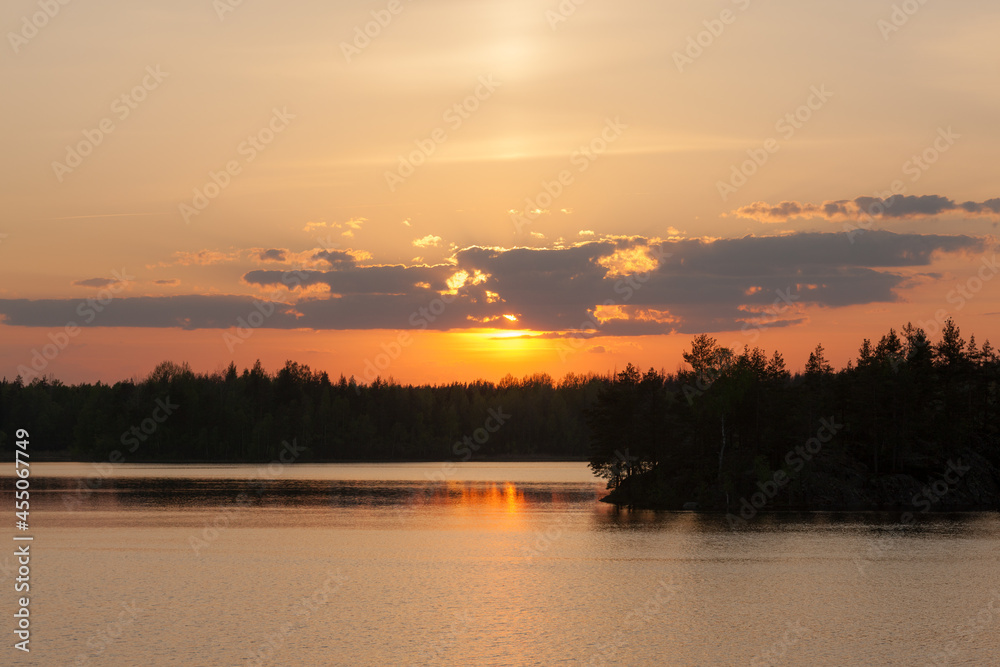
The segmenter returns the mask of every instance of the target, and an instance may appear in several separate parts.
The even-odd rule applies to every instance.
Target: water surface
[[[32,466],[32,654],[16,664],[184,665],[534,665],[579,664],[680,665],[989,665],[1000,657],[1000,519],[994,514],[926,515],[911,526],[892,515],[838,513],[759,516],[744,529],[732,530],[722,515],[620,510],[597,501],[605,491],[582,463],[505,463],[253,466],[112,466],[58,463]],[[11,478],[4,478],[3,505],[12,508]],[[5,569],[3,589],[11,591],[10,570]]]

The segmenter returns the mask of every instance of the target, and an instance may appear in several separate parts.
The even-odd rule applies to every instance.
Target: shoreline
[[[457,461],[450,459],[427,458],[423,459],[350,459],[314,460],[286,463],[281,465],[348,464],[408,464],[421,463],[440,464],[449,463],[456,465],[467,463],[588,463],[588,459],[577,457],[542,456],[528,457],[505,457],[500,456],[487,459],[471,459],[467,461]],[[37,456],[32,461],[38,463],[86,463],[121,465],[261,465],[276,463],[274,460],[206,460],[196,459],[121,461],[111,462],[106,459],[82,459],[58,456]],[[13,452],[3,452],[0,456],[0,463],[14,463]]]

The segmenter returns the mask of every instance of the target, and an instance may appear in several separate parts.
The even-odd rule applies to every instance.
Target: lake
[[[898,515],[856,513],[764,514],[736,530],[718,513],[629,511],[598,502],[605,488],[582,463],[468,463],[371,464],[268,466],[38,463],[31,467],[31,654],[13,650],[12,547],[0,553],[6,641],[1,664],[69,665],[986,665],[1000,662],[1000,516],[990,513],[920,515],[915,523],[900,523]],[[3,504],[13,512],[12,480],[5,465]]]

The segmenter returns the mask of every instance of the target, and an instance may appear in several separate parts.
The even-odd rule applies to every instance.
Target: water
[[[1000,663],[1000,518],[993,514],[923,516],[911,526],[890,515],[831,513],[757,517],[746,529],[732,530],[721,515],[619,511],[598,501],[604,486],[580,463],[441,464],[288,466],[267,471],[255,466],[116,466],[102,479],[90,464],[38,464],[32,467],[31,654],[3,647],[0,663],[35,665],[600,665],[988,665]],[[9,569],[2,571],[3,635],[12,646],[14,599]],[[0,507],[12,508],[12,478],[4,478]],[[97,490],[79,491],[80,480],[103,479]],[[10,568],[12,548],[0,551],[0,566]]]

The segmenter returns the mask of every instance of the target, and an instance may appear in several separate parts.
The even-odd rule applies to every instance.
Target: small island
[[[973,336],[966,342],[952,319],[941,325],[940,340],[932,342],[924,329],[908,324],[899,332],[892,329],[875,343],[865,338],[856,360],[835,372],[819,344],[810,356],[804,374],[790,375],[780,352],[768,356],[758,348],[735,351],[721,346],[708,335],[697,336],[683,358],[691,368],[672,376],[651,370],[643,374],[630,365],[603,388],[588,416],[594,439],[591,469],[608,480],[607,502],[638,508],[725,511],[733,522],[747,521],[763,510],[890,510],[911,513],[1000,509],[1000,358],[987,340],[980,348]]]

